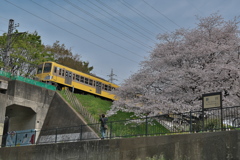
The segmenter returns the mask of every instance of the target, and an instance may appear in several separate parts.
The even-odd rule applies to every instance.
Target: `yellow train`
[[[93,94],[102,97],[113,100],[116,100],[115,95],[111,93],[111,91],[119,87],[118,85],[114,84],[103,79],[99,77],[87,74],[56,63],[54,62],[43,62],[45,63],[39,65],[37,71],[36,77],[41,81],[48,83],[49,83],[55,86],[59,89],[62,89],[62,87],[67,87],[71,88],[75,92],[85,92]]]

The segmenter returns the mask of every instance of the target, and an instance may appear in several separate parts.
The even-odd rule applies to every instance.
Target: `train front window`
[[[52,63],[45,63],[43,73],[46,73],[51,72]]]
[[[41,72],[42,74],[43,64],[39,65],[38,64],[37,74],[41,74]]]

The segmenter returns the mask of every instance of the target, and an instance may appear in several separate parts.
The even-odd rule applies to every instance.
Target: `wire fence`
[[[134,137],[151,136],[155,136],[171,134],[188,133],[204,132],[225,131],[232,130],[240,128],[240,106],[236,106],[234,107],[230,107],[219,109],[220,108],[208,110],[204,112],[200,111],[189,112],[176,114],[169,114],[150,117],[137,118],[133,119],[118,121],[110,121],[107,123],[108,127],[106,134],[106,139],[129,138]],[[42,144],[70,142],[74,142],[86,140],[98,140],[100,136],[100,132],[94,133],[93,130],[100,130],[100,123],[92,123],[94,124],[83,125],[61,128],[56,128],[47,130],[43,130],[13,131],[8,133],[0,137],[2,140],[2,147],[18,146],[22,146],[35,144],[37,145]],[[92,130],[89,130],[90,127]]]

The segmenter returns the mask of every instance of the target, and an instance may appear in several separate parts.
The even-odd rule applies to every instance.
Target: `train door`
[[[71,72],[67,70],[66,69],[65,79],[65,83],[71,85],[72,85],[72,72]]]
[[[101,94],[101,89],[102,83],[97,81],[96,82],[96,93]]]

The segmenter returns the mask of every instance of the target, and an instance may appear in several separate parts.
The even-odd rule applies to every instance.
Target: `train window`
[[[62,76],[64,76],[64,74],[65,70],[62,70]]]
[[[76,80],[79,81],[79,75],[76,75]]]
[[[61,75],[61,73],[62,69],[59,69],[59,75]]]
[[[38,64],[37,74],[41,74],[42,72],[43,64],[39,65]]]
[[[46,73],[51,72],[52,63],[45,63],[43,73]]]
[[[71,79],[72,75],[72,74],[73,73],[69,72],[69,76]]]
[[[108,91],[111,91],[111,87],[112,88],[109,84],[108,89]]]
[[[108,85],[104,85],[104,89],[107,90],[108,90]]]
[[[68,72],[67,70],[65,76],[68,77]]]
[[[93,86],[95,86],[95,81],[93,81]]]
[[[54,67],[54,73],[57,73],[57,67]]]
[[[90,79],[86,78],[85,79],[85,83],[88,84],[88,80]]]
[[[91,79],[89,79],[89,85],[93,85],[93,80]]]
[[[81,76],[80,82],[84,83],[84,78],[85,77]]]
[[[102,89],[104,89],[104,84],[102,84]]]
[[[114,86],[113,88],[112,86],[112,90],[115,90]]]
[[[73,74],[73,80],[75,80],[75,74]]]

